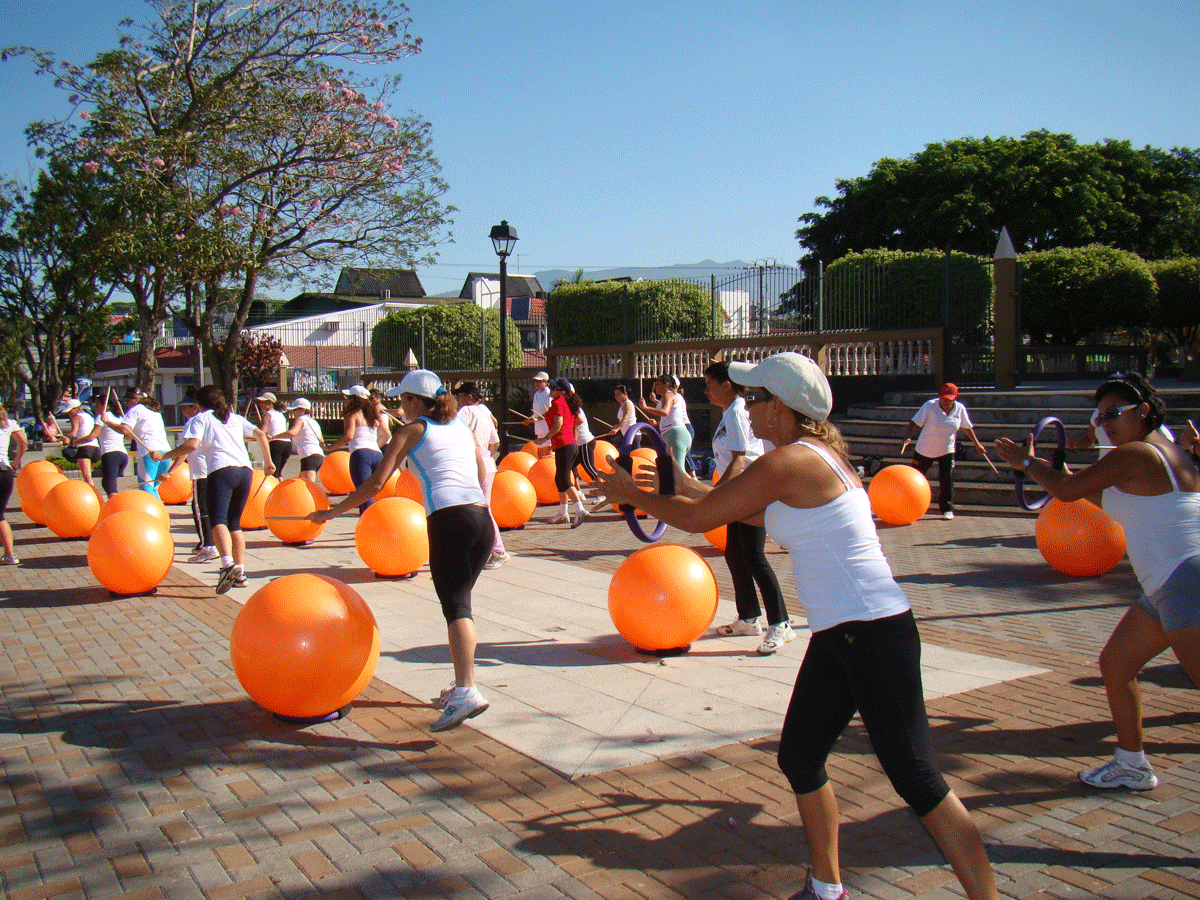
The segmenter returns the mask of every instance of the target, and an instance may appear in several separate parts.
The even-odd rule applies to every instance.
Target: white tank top
[[[443,425],[423,416],[419,420],[425,423],[425,433],[407,455],[410,465],[422,488],[427,515],[439,509],[458,505],[486,503],[479,481],[474,437],[465,422],[457,417]]]
[[[359,425],[355,429],[350,441],[348,448],[350,452],[362,449],[380,450],[378,439],[378,431],[375,426],[365,425]]]
[[[297,435],[291,440],[295,454],[301,459],[314,455],[324,455],[323,444],[323,435],[319,425],[309,414],[303,414],[299,417],[301,425]]]
[[[289,440],[286,438],[277,437],[283,432],[287,430],[287,425],[286,418],[283,413],[273,408],[266,411],[261,428],[268,437],[269,440]]]
[[[1129,494],[1112,487],[1103,490],[1102,505],[1105,512],[1119,523],[1124,530],[1128,557],[1144,592],[1149,595],[1158,590],[1183,561],[1200,554],[1200,493],[1181,490],[1174,472],[1162,450],[1152,442],[1147,442],[1157,453],[1165,468],[1173,488],[1165,494],[1149,496]]]
[[[821,631],[847,621],[869,621],[903,613],[910,608],[909,600],[894,579],[882,551],[874,524],[866,491],[853,485],[827,449],[814,443],[799,441],[823,458],[835,472],[846,488],[845,492],[825,505],[809,509],[794,508],[780,501],[770,503],[765,512],[765,524],[768,534],[789,552],[799,596],[812,631]]]
[[[674,427],[681,427],[691,423],[687,414],[687,405],[682,393],[677,391],[674,395],[674,401],[669,412],[661,418],[660,430],[665,431]]]
[[[95,424],[95,419],[88,413],[81,410],[78,415],[80,420],[80,427],[78,432],[80,436],[89,434],[94,430]],[[99,447],[99,441],[94,438],[76,446],[82,447],[87,446]]]
[[[102,427],[98,440],[102,455],[112,452],[126,452],[125,437],[122,433],[112,428],[109,423],[118,424],[122,421],[106,411],[102,413],[100,419]]]

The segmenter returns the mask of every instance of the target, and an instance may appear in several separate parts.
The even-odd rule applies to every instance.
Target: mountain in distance
[[[749,264],[739,260],[721,263],[709,259],[698,263],[658,267],[617,267],[601,269],[584,269],[583,276],[586,280],[599,281],[628,277],[634,280],[697,279],[706,279],[711,275],[725,276],[741,270]],[[558,280],[572,281],[575,276],[575,270],[553,269],[533,273],[545,291],[550,292]]]

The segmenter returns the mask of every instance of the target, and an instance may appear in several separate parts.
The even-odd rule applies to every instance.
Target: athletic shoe
[[[788,620],[769,626],[765,634],[763,642],[758,649],[758,653],[765,655],[774,654],[783,644],[795,639],[795,634]]]
[[[573,530],[582,524],[589,514],[587,508],[579,508],[572,517],[570,526]]]
[[[753,619],[740,619],[740,618],[727,625],[719,626],[716,630],[718,635],[727,637],[735,636],[762,635],[763,629],[757,618]]]
[[[239,567],[235,565],[231,565],[220,569],[218,581],[215,587],[215,593],[220,594],[226,593],[233,587],[238,574]]]
[[[462,691],[456,690],[445,701],[442,714],[431,726],[431,731],[438,732],[456,727],[468,718],[472,718],[482,713],[488,708],[489,704],[475,687]]]
[[[198,542],[194,547],[192,551],[193,554],[197,554],[201,552],[206,546],[202,542]]]
[[[435,708],[440,709],[444,708],[447,700],[451,697],[457,686],[454,682],[450,686],[442,690],[437,698],[431,699],[431,705]]]
[[[1139,791],[1151,790],[1157,786],[1158,780],[1150,766],[1143,767],[1131,766],[1116,759],[1113,759],[1103,765],[1079,772],[1079,777],[1084,783],[1097,788],[1110,789],[1123,787]]]
[[[207,562],[219,559],[220,555],[216,548],[212,546],[203,547],[188,558],[188,563],[200,563]]]
[[[788,900],[808,900],[808,898],[815,898],[815,900],[820,900],[820,896],[816,892],[813,886],[811,872],[807,876],[804,887],[801,891],[792,895]],[[848,900],[849,896],[849,892],[843,888],[843,889],[837,900]]]
[[[490,570],[497,569],[509,560],[511,556],[507,551],[493,552],[483,567]]]
[[[566,515],[560,513],[547,520],[547,524],[564,524],[570,521]]]
[[[942,513],[942,518],[946,520],[952,520],[955,518],[955,514],[953,510],[947,510]]]
[[[6,555],[1,557],[0,558],[0,566],[15,566],[20,564],[20,560],[13,555]]]
[[[243,588],[248,587],[248,583],[242,565],[234,565],[234,575],[232,583],[232,587]]]

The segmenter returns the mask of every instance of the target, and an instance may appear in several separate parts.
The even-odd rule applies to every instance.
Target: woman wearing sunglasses
[[[652,516],[692,533],[701,533],[734,521],[760,526],[788,552],[811,634],[786,713],[779,742],[778,763],[793,790],[810,852],[811,868],[807,883],[792,899],[838,900],[848,896],[841,883],[838,843],[839,807],[824,765],[839,736],[859,712],[879,761],[895,789],[920,818],[947,857],[969,900],[990,900],[999,896],[977,825],[938,771],[923,697],[919,634],[907,597],[894,579],[879,542],[866,493],[847,458],[845,441],[827,419],[833,405],[829,384],[818,364],[798,353],[785,351],[754,365],[731,361],[727,376],[746,388],[745,401],[753,436],[775,445],[732,478],[723,478],[714,488],[685,475],[674,457],[675,497],[644,493],[624,468],[599,476],[600,489],[611,501],[632,502]]]
[[[1054,497],[1066,501],[1089,498],[1124,527],[1128,556],[1144,593],[1128,610],[1100,653],[1100,667],[1118,738],[1114,760],[1079,773],[1082,781],[1097,788],[1153,789],[1159,782],[1144,754],[1140,693],[1136,676],[1147,663],[1170,647],[1193,682],[1200,686],[1200,477],[1193,457],[1162,434],[1165,405],[1152,386],[1138,374],[1113,375],[1096,390],[1092,425],[1106,434],[1114,449],[1077,474],[1055,469],[1044,460],[1034,457],[1030,439],[1022,446],[1004,438],[996,442],[996,449],[1008,465],[1026,472]]]

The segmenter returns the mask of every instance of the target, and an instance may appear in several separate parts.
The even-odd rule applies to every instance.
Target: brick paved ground
[[[767,739],[569,781],[468,727],[431,736],[426,705],[376,679],[344,721],[299,730],[282,727],[245,697],[228,665],[227,638],[239,605],[173,570],[156,597],[112,599],[89,576],[82,542],[58,540],[12,511],[22,568],[0,570],[0,681],[4,694],[0,739],[0,890],[14,900],[50,897],[330,897],[721,898],[787,897],[804,876],[805,853],[793,802],[774,764],[775,740]],[[1163,784],[1150,794],[1099,794],[1078,784],[1075,772],[1111,752],[1107,711],[1093,660],[1134,589],[1127,564],[1098,580],[1063,579],[1038,560],[1028,519],[959,518],[950,524],[935,518],[881,533],[893,567],[912,598],[926,641],[1042,666],[1048,673],[932,701],[929,710],[948,777],[982,826],[1003,894],[1012,897],[1200,898],[1200,706],[1196,692],[1170,657],[1157,661],[1144,677],[1148,746]],[[962,896],[937,850],[882,776],[857,726],[842,739],[830,767],[842,805],[844,874],[855,895],[890,900]],[[510,549],[610,572],[636,543],[621,523],[604,517],[576,531],[537,524],[505,536]],[[771,557],[791,590],[783,555]],[[713,567],[728,592],[725,569],[717,558]]]

